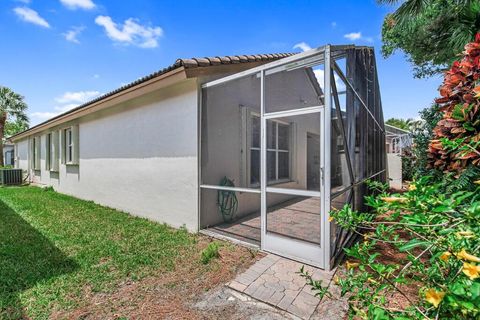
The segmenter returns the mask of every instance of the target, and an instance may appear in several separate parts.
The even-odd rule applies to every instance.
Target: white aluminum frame
[[[330,225],[329,218],[331,191],[330,179],[331,175],[330,161],[331,115],[332,105],[332,78],[334,70],[351,89],[358,95],[334,61],[345,57],[347,49],[356,47],[351,45],[343,46],[335,46],[327,45],[322,47],[288,57],[241,72],[203,84],[202,89],[214,87],[244,77],[255,75],[260,78],[260,112],[261,130],[260,157],[261,161],[260,172],[260,189],[250,188],[224,187],[212,185],[199,184],[201,189],[221,190],[260,194],[261,198],[261,249],[268,251],[329,270],[332,266],[330,264]],[[267,120],[299,115],[312,114],[320,114],[320,169],[321,185],[319,191],[278,188],[267,185],[267,172],[266,168],[267,152],[266,130]],[[324,63],[324,86],[323,105],[266,113],[265,108],[265,75],[301,67],[315,66]],[[320,197],[321,233],[319,245],[267,232],[267,193],[285,194],[309,197]]]

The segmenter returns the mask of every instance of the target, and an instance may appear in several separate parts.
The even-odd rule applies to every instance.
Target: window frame
[[[31,149],[32,155],[31,163],[32,165],[32,170],[36,171],[40,171],[41,169],[41,136],[34,136],[32,139],[32,151]]]
[[[7,150],[9,151],[5,151],[4,156],[4,164],[6,165],[14,165],[14,151],[12,150]],[[7,164],[7,158],[9,163],[10,164]]]
[[[73,151],[74,153],[73,147],[74,149],[73,136],[73,132],[72,127],[68,127],[63,129],[63,133],[64,137],[63,142],[64,140],[64,145],[63,147],[65,155],[65,163],[68,164],[74,164],[74,156]]]
[[[275,148],[267,148],[267,152],[275,152],[275,179],[269,180],[267,175],[267,185],[273,185],[287,183],[293,181],[292,164],[292,157],[294,148],[293,145],[293,130],[294,126],[290,123],[276,119],[267,119],[267,123],[269,122],[275,125]],[[254,116],[261,121],[261,116],[259,113],[250,111],[248,118],[249,123],[247,127],[248,154],[247,159],[247,180],[250,187],[260,187],[260,182],[252,183],[251,179],[252,175],[251,156],[252,150],[260,152],[261,148],[261,135],[260,138],[260,143],[259,147],[252,147],[252,136],[253,132],[252,125]],[[289,161],[288,164],[288,178],[279,178],[279,153],[287,153]],[[278,129],[279,125],[284,125],[288,127],[288,149],[279,149],[279,133]]]
[[[46,134],[45,153],[45,169],[49,171],[52,169],[52,162],[53,158],[51,153],[52,151],[52,133],[50,132]]]
[[[54,172],[59,172],[59,139],[58,134],[60,133],[56,130],[46,133],[46,164],[45,166],[47,171]]]
[[[32,158],[31,159],[32,169],[35,170],[36,170],[36,137],[34,137],[32,138],[31,149],[31,154]]]

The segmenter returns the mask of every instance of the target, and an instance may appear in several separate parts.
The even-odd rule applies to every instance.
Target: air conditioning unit
[[[0,184],[3,185],[21,185],[23,180],[22,169],[0,169]]]

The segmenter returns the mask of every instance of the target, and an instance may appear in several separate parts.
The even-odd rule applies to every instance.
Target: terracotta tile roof
[[[22,132],[12,136],[9,138],[12,138],[18,135],[31,130],[39,126],[44,125],[60,117],[78,110],[116,94],[122,91],[130,88],[154,78],[180,67],[189,68],[193,68],[213,66],[225,64],[232,64],[273,61],[294,55],[296,53],[276,53],[274,54],[239,55],[197,58],[183,59],[177,59],[174,64],[138,79],[132,82],[113,90],[98,97],[70,110],[47,120]]]
[[[280,53],[278,54],[268,54],[246,55],[224,56],[208,57],[200,58],[182,59],[178,59],[173,66],[184,66],[185,68],[200,67],[210,66],[224,64],[235,64],[240,63],[259,62],[263,61],[266,62],[275,60],[291,56],[295,53]]]
[[[190,68],[205,67],[226,64],[251,63],[254,62],[267,62],[280,59],[294,55],[296,53],[278,53],[274,54],[267,54],[245,55],[222,56],[198,58],[182,59],[177,59],[175,63],[167,67],[143,77],[140,78],[135,81],[118,88],[112,91],[102,95],[76,108],[77,109],[90,104],[101,100],[107,97],[151,79],[166,73],[179,67]]]

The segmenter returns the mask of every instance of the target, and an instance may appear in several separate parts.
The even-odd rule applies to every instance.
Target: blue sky
[[[385,117],[418,117],[418,111],[430,104],[437,94],[436,90],[441,81],[439,77],[426,80],[413,78],[411,66],[401,52],[387,59],[380,56],[382,19],[393,7],[380,6],[373,0],[301,1],[213,1],[149,0],[123,1],[93,0],[0,0],[0,32],[2,43],[0,50],[0,85],[8,86],[24,96],[28,104],[31,123],[35,124],[92,98],[173,63],[179,57],[185,58],[207,56],[301,51],[302,43],[315,47],[328,43],[370,45],[375,46]]]

